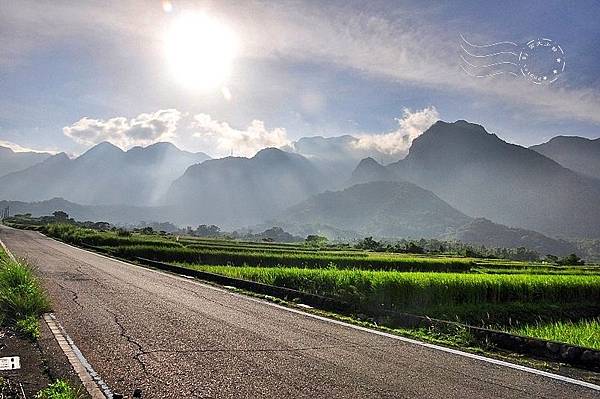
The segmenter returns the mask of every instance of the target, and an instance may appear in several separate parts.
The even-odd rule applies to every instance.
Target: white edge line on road
[[[3,249],[5,253],[9,256],[10,259],[16,262],[16,258],[14,256],[11,252],[2,241],[1,239],[0,241],[0,245]]]
[[[58,321],[53,313],[46,313],[43,317],[47,325],[78,377],[84,387],[92,399],[101,399],[112,398],[113,395],[108,386],[94,370],[90,364],[75,344],[71,337],[68,335],[63,327]],[[0,238],[0,245],[9,257],[16,262],[16,259]]]
[[[366,332],[420,346],[473,359],[484,362],[506,367],[556,380],[581,386],[595,390],[600,392],[600,386],[595,384],[556,374],[496,359],[486,357],[458,350],[416,340],[344,322],[316,315],[292,308],[287,307],[234,292],[199,282],[198,280],[192,280],[173,274],[157,270],[144,267],[144,269],[179,280],[189,282],[218,291],[223,292],[249,300],[264,304],[290,312],[313,318],[319,320]],[[77,250],[91,254],[132,267],[142,267],[137,265],[80,248],[60,241],[54,240]]]
[[[114,397],[108,386],[95,371],[68,334],[52,313],[48,313],[44,315],[44,319],[64,353],[74,369],[86,390],[92,399],[104,399]]]

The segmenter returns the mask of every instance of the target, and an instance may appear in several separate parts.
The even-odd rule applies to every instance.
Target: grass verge
[[[39,282],[28,265],[23,262],[14,261],[8,258],[4,252],[0,255],[0,324],[10,326],[15,328],[32,339],[37,339],[40,335],[39,317],[50,308],[50,303]]]

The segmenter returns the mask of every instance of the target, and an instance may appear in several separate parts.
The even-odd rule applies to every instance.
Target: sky
[[[60,1],[0,0],[0,143],[18,149],[48,150],[79,154],[98,142],[109,141],[124,149],[168,140],[184,150],[205,152],[213,156],[236,155],[251,156],[262,147],[286,145],[301,137],[355,135],[360,146],[369,146],[393,154],[438,119],[449,121],[463,119],[478,123],[504,140],[526,146],[543,142],[558,134],[600,138],[600,1],[482,1],[338,1],[246,1]],[[536,84],[522,73],[524,65],[530,71],[555,82]],[[563,53],[548,53],[559,46]],[[525,47],[533,39],[534,48]]]

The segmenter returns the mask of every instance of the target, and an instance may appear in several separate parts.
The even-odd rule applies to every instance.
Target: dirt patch
[[[0,371],[0,391],[4,398],[11,399],[33,398],[38,391],[57,379],[67,380],[73,387],[80,387],[80,382],[70,364],[46,324],[41,320],[41,338],[36,343],[22,336],[7,328],[0,328],[0,357],[13,356],[20,356],[21,369]],[[85,393],[82,387],[80,392]]]

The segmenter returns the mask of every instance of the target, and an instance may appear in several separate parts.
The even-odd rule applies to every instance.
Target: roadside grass
[[[538,323],[530,325],[525,325],[517,328],[509,329],[506,331],[516,334],[534,337],[576,345],[600,350],[600,318],[597,319],[581,320],[575,322],[567,321],[558,321],[550,323]]]
[[[0,258],[0,322],[4,325],[12,326],[34,340],[40,337],[40,332],[39,317],[50,308],[50,303],[38,280],[33,274],[30,267],[23,262],[16,262],[9,259],[4,252]]]
[[[63,380],[58,380],[51,384],[46,388],[42,390],[36,394],[35,399],[79,399],[83,397],[81,391],[72,387],[67,381]]]

